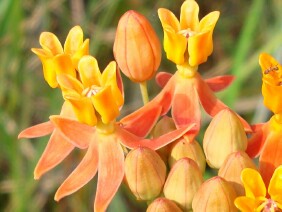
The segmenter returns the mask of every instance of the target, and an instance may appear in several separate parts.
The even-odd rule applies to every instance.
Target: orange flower
[[[237,208],[242,211],[246,212],[261,211],[282,211],[282,197],[281,193],[282,187],[282,166],[279,166],[273,174],[268,187],[268,193],[271,198],[267,198],[267,194],[265,185],[260,175],[260,173],[253,169],[247,168],[244,169],[241,174],[241,179],[244,185],[246,196],[237,197],[234,202]]]
[[[212,36],[215,25],[219,17],[219,12],[217,11],[212,12],[207,15],[200,21],[198,17],[199,7],[196,1],[192,0],[185,0],[181,7],[180,22],[172,12],[166,9],[162,8],[158,9],[158,14],[162,24],[164,31],[164,49],[167,55],[167,58],[177,64],[180,65],[189,61],[190,66],[197,66],[202,63],[207,61],[208,56],[213,52],[213,47]]]
[[[45,80],[46,80],[50,87],[54,88],[58,86],[58,82],[57,81],[56,76],[61,73],[68,74],[74,77],[76,76],[76,71],[78,62],[83,55],[88,55],[89,51],[89,39],[83,40],[83,30],[78,26],[74,26],[70,31],[67,37],[63,48],[58,38],[54,34],[49,32],[45,32],[41,33],[39,41],[43,49],[32,48],[32,50],[40,59],[42,63],[43,67],[43,71]]]
[[[160,64],[161,58],[161,47],[160,42],[153,28],[148,20],[142,15],[135,11],[131,10],[127,12],[120,18],[116,33],[114,45],[114,52],[115,58],[119,66],[124,74],[134,82],[143,82],[152,78],[158,68]]]
[[[282,66],[271,56],[265,53],[262,53],[259,58],[259,62],[262,70],[262,83],[263,81],[262,88],[262,94],[264,98],[264,102],[265,106],[271,110],[274,114],[282,113]]]

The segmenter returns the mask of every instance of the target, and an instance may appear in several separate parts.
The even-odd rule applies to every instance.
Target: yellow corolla
[[[259,172],[253,169],[247,168],[242,171],[241,175],[241,179],[245,188],[245,196],[237,197],[234,202],[236,206],[240,211],[246,212],[250,212],[257,211],[255,212],[266,211],[273,212],[282,210],[282,166],[279,166],[275,171],[270,181],[268,188],[268,194],[267,194],[265,185]]]
[[[70,31],[67,37],[63,48],[61,44],[56,35],[50,32],[45,32],[41,33],[39,40],[40,44],[42,48],[32,48],[32,50],[40,59],[42,63],[43,69],[44,77],[47,82],[52,88],[57,88],[58,84],[56,77],[57,75],[62,73],[71,75],[71,76],[75,77],[78,64],[78,62],[82,56],[89,54],[89,39],[83,40],[83,32],[80,26],[74,26]]]
[[[70,101],[73,107],[77,117],[80,122],[93,126],[97,124],[98,119],[102,121],[105,124],[107,124],[115,119],[119,114],[119,109],[123,104],[123,97],[119,88],[117,84],[116,71],[116,63],[112,62],[106,67],[102,74],[99,69],[97,61],[94,57],[90,56],[83,56],[79,62],[78,67],[79,75],[81,81],[69,75],[61,74],[57,76],[58,83],[60,84],[65,100]]]
[[[262,71],[262,82],[263,80],[262,89],[262,94],[264,97],[264,102],[265,106],[271,110],[274,114],[282,113],[282,67],[272,56],[265,53],[262,53],[259,58],[259,63],[261,67]]]
[[[166,9],[162,8],[158,9],[158,14],[162,24],[164,32],[164,49],[167,55],[167,58],[172,61],[178,65],[189,62],[190,66],[196,66],[206,61],[208,57],[213,51],[213,47],[212,36],[215,25],[219,17],[220,13],[217,11],[212,12],[207,15],[199,21],[198,15],[199,11],[199,7],[195,0],[187,0],[181,5],[180,22],[172,12]]]

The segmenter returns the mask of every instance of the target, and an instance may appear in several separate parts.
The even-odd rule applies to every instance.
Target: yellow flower
[[[123,97],[119,88],[117,84],[116,75],[116,63],[112,62],[106,67],[102,74],[99,69],[97,61],[94,57],[90,56],[83,56],[79,62],[78,67],[80,77],[81,81],[69,75],[63,74],[58,75],[57,79],[62,89],[64,98],[71,102],[77,117],[80,122],[93,126],[97,124],[97,114],[101,121],[105,124],[107,124],[115,119],[119,114],[119,109],[123,104]]]
[[[213,30],[218,19],[220,14],[217,10],[206,15],[200,22],[198,17],[199,7],[195,0],[187,0],[181,5],[180,22],[172,12],[166,9],[162,8],[158,9],[158,14],[162,24],[164,31],[164,48],[168,59],[179,65],[189,61],[190,66],[196,66],[206,61],[208,57],[213,51],[213,47],[212,38]]]
[[[259,172],[253,169],[247,168],[242,171],[241,175],[241,179],[245,188],[246,196],[242,196],[235,199],[235,204],[238,209],[245,212],[262,211],[266,211],[273,212],[282,210],[282,166],[279,166],[275,171],[270,181],[268,188],[268,193],[271,198],[268,198],[265,185]]]
[[[282,113],[282,66],[271,56],[265,53],[262,53],[259,58],[259,63],[261,67],[262,71],[262,82],[263,80],[262,89],[262,94],[264,97],[264,102],[265,106],[275,113],[275,114]]]
[[[50,87],[55,88],[59,85],[57,81],[56,76],[61,73],[68,74],[74,77],[76,76],[76,71],[78,64],[78,62],[82,56],[89,54],[89,39],[83,40],[83,32],[80,26],[74,26],[70,31],[67,37],[63,48],[61,44],[56,35],[49,32],[45,32],[41,33],[39,41],[43,49],[36,48],[32,48],[32,50],[40,59],[42,63],[43,67],[44,78],[50,86]]]

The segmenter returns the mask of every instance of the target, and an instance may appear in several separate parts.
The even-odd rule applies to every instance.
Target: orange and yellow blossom
[[[42,48],[32,48],[32,50],[40,59],[42,63],[43,69],[44,77],[50,87],[55,88],[58,86],[56,76],[61,73],[68,74],[74,77],[76,76],[76,71],[78,64],[78,62],[82,56],[89,54],[89,39],[83,40],[83,32],[80,26],[74,26],[70,31],[68,35],[64,44],[64,49],[62,46],[56,35],[50,32],[45,32],[41,33],[39,40],[40,44]]]
[[[270,181],[268,188],[268,194],[265,185],[261,176],[259,172],[253,169],[249,168],[245,168],[241,173],[241,179],[245,188],[245,196],[237,197],[234,202],[238,209],[244,212],[251,212],[255,211],[260,212],[260,211],[267,212],[271,212],[282,211],[282,166],[278,166],[275,170]]]
[[[158,14],[162,24],[164,31],[164,48],[168,59],[179,65],[187,63],[189,59],[189,66],[197,66],[202,63],[207,61],[208,56],[212,53],[213,49],[212,34],[220,13],[217,11],[212,12],[207,15],[200,21],[198,16],[199,12],[199,6],[195,0],[185,0],[181,7],[180,18],[180,22],[172,12],[166,9],[162,8],[158,9]]]
[[[281,140],[282,134],[282,110],[281,112],[282,104],[282,91],[281,89],[282,87],[280,83],[282,80],[282,71],[281,66],[274,58],[267,54],[264,53],[260,55],[259,62],[262,69],[262,82],[263,80],[262,88],[262,92],[264,99],[264,105],[268,108],[275,113],[267,123],[254,125],[254,132],[253,136],[249,139],[248,146],[246,151],[251,158],[259,156],[259,169],[263,179],[266,185],[268,185],[270,179],[275,169],[280,165],[282,165],[282,144]]]

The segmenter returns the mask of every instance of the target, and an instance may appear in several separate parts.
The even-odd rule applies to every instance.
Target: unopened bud
[[[142,147],[133,150],[129,152],[125,160],[125,175],[128,185],[130,189],[138,200],[150,200],[158,196],[162,190],[165,181],[166,173],[166,167],[164,163],[158,154],[152,150],[148,148]]]
[[[195,195],[193,200],[192,207],[194,212],[214,212],[216,211],[233,212],[237,211],[235,205],[234,206],[234,201],[236,197],[236,193],[231,185],[226,181],[222,178],[217,176],[210,179],[203,183]]]
[[[196,162],[189,158],[184,158],[177,161],[171,170],[168,176],[163,190],[165,197],[176,202],[184,211],[189,211],[192,207],[192,202],[194,195],[199,188],[203,181],[203,178],[200,170]]]
[[[168,199],[164,198],[159,198],[155,200],[148,206],[146,212],[182,212],[182,210],[172,201]]]
[[[229,109],[224,109],[217,114],[212,120],[207,129],[204,136],[203,143],[203,148],[206,156],[207,162],[211,167],[216,168],[220,168],[223,162],[229,154],[240,150],[245,152],[247,145],[247,137],[245,133],[244,128],[239,119],[237,115]]]

